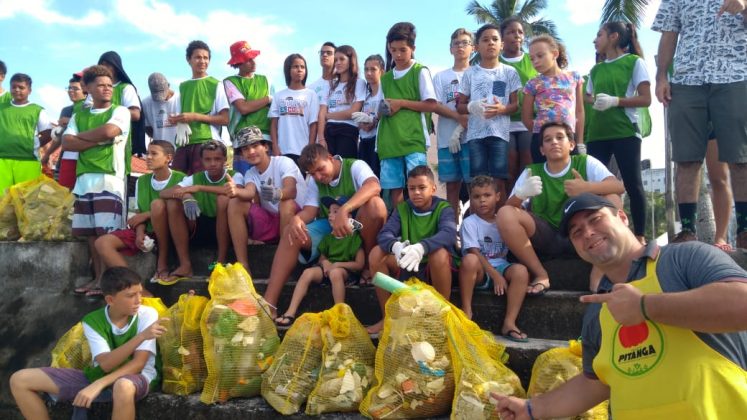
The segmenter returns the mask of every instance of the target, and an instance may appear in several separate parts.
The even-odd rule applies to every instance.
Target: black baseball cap
[[[604,207],[608,207],[614,209],[618,209],[615,205],[604,197],[591,193],[583,193],[577,196],[569,198],[563,205],[563,215],[560,223],[559,230],[562,235],[568,236],[568,224],[573,216],[580,211],[589,210],[598,210]]]

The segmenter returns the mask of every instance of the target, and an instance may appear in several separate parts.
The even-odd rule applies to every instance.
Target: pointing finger
[[[585,295],[579,298],[580,302],[585,303],[603,303],[608,302],[611,298],[611,294],[593,294],[589,295]]]

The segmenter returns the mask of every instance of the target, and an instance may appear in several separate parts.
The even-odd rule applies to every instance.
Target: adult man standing
[[[175,145],[176,129],[176,124],[169,122],[169,115],[178,115],[181,111],[180,97],[171,89],[168,81],[163,74],[155,72],[148,77],[148,84],[151,95],[145,98],[142,102],[146,133],[154,140],[165,140]]]
[[[614,419],[685,418],[690,419],[741,418],[747,410],[747,314],[743,307],[747,294],[747,274],[727,255],[714,247],[698,242],[675,244],[660,248],[653,241],[643,246],[628,227],[626,214],[603,197],[586,193],[571,198],[565,203],[561,231],[568,234],[578,254],[604,273],[598,294],[580,297],[582,302],[590,303],[584,318],[582,334],[583,354],[583,372],[556,389],[527,401],[499,396],[498,410],[504,417],[517,419],[563,417],[578,414],[609,398]]]
[[[695,225],[700,173],[709,135],[709,121],[711,121],[718,142],[719,160],[729,164],[737,218],[737,247],[747,248],[747,110],[743,104],[747,93],[747,34],[745,0],[663,0],[651,29],[662,32],[658,52],[656,82],[656,95],[660,102],[669,107],[669,126],[672,142],[673,160],[677,162],[675,186],[682,227],[674,242],[696,240]],[[670,81],[667,76],[674,57],[674,72]]]

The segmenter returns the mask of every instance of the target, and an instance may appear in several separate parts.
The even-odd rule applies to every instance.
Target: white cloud
[[[580,25],[599,22],[604,1],[602,0],[566,0],[564,8],[568,11],[570,23]]]
[[[40,21],[47,24],[57,24],[87,27],[103,25],[107,20],[105,15],[99,11],[89,10],[86,15],[79,17],[68,16],[53,10],[48,0],[27,0],[23,1],[9,0],[0,0],[0,19],[6,19],[15,17],[17,15],[27,15]]]
[[[39,98],[35,102],[44,107],[47,114],[52,121],[56,121],[62,108],[70,104],[66,90],[54,85],[46,84],[39,87],[33,87],[32,94]]]

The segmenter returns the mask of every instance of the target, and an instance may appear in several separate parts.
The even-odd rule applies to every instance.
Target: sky
[[[54,120],[69,102],[65,88],[72,74],[96,62],[103,52],[114,50],[122,56],[124,66],[142,97],[148,96],[147,77],[155,71],[165,74],[173,88],[191,76],[184,50],[190,41],[197,39],[207,42],[213,52],[209,73],[220,79],[236,73],[226,62],[230,59],[229,47],[234,41],[245,40],[261,52],[257,59],[257,72],[269,76],[277,91],[285,87],[282,66],[284,58],[291,53],[301,53],[308,62],[308,84],[320,76],[317,51],[324,41],[351,45],[356,49],[361,69],[366,56],[377,53],[384,56],[386,31],[397,21],[411,21],[417,28],[415,58],[430,68],[433,74],[451,66],[452,59],[449,53],[450,34],[461,26],[474,31],[480,26],[465,10],[469,0],[382,0],[365,2],[332,0],[317,2],[292,0],[281,2],[266,1],[122,0],[0,0],[0,59],[6,63],[9,71],[2,88],[9,89],[9,77],[16,72],[28,73],[34,81],[30,100],[43,105]],[[569,53],[570,68],[586,75],[594,62],[593,40],[599,27],[599,19],[604,0],[548,0],[549,6],[540,16],[554,21]],[[664,132],[662,107],[654,97],[650,111],[653,123],[652,135],[643,141],[642,159],[651,159],[654,167],[664,167]],[[660,35],[649,29],[661,0],[651,0],[638,33],[650,75],[654,77],[654,59]]]

